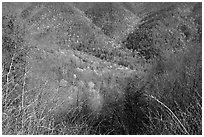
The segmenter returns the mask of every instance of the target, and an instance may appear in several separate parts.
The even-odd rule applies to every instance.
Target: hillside
[[[202,134],[202,76],[202,58],[202,11],[202,3],[102,3],[73,3],[2,3],[2,64],[3,68],[2,75],[2,134],[9,134],[85,134],[179,134]]]

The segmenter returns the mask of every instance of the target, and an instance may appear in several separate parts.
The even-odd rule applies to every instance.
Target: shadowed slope
[[[202,108],[201,87],[202,82],[201,77],[201,49],[202,21],[201,4],[177,3],[30,3],[26,4],[22,3],[4,3],[3,8],[3,38],[3,70],[2,74],[3,124],[3,134],[187,134],[201,134],[201,112]],[[166,113],[166,107],[172,113]]]

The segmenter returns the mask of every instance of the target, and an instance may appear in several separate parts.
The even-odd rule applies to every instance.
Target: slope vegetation
[[[2,130],[3,134],[201,134],[202,109],[201,66],[202,21],[201,3],[3,3],[2,30],[2,63],[3,67],[2,76]]]

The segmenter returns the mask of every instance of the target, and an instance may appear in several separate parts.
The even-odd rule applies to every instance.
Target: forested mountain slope
[[[202,48],[202,3],[144,3],[139,3],[2,3],[2,10],[2,104],[2,130],[3,134],[202,134],[202,90],[201,86],[202,80],[201,76],[202,72],[201,62]]]

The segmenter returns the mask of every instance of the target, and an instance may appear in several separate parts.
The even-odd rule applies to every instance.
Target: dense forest
[[[165,2],[155,3],[146,2],[124,3],[120,2],[108,3],[77,2],[69,3],[8,3],[2,2],[2,135],[9,135],[110,135],[202,135],[202,3],[173,3]]]

